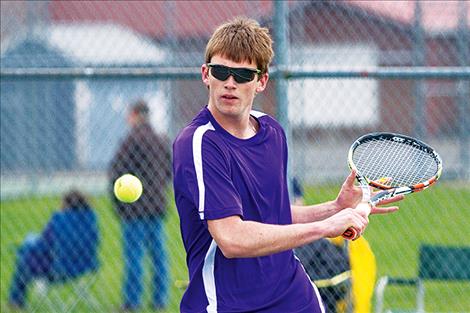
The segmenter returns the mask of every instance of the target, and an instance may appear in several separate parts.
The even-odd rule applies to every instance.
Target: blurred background
[[[107,172],[113,157],[128,131],[126,116],[131,104],[141,98],[149,104],[151,124],[156,132],[173,140],[177,134],[207,102],[207,92],[200,79],[200,67],[204,60],[205,45],[216,26],[238,15],[251,17],[270,29],[274,39],[276,56],[272,65],[270,86],[255,99],[255,108],[276,117],[285,128],[290,146],[290,177],[300,184],[306,204],[334,199],[348,171],[346,159],[349,146],[355,138],[372,131],[390,131],[417,137],[434,147],[442,156],[444,169],[441,181],[427,191],[407,197],[400,205],[400,211],[390,216],[374,216],[364,236],[370,250],[366,271],[375,290],[350,292],[339,311],[369,312],[395,309],[416,311],[417,286],[424,284],[424,310],[418,302],[418,311],[435,312],[470,312],[469,236],[470,212],[470,1],[105,1],[5,1],[1,0],[1,280],[0,311],[9,312],[8,296],[16,265],[17,250],[29,233],[42,231],[68,190],[77,189],[87,195],[98,217],[100,240],[98,251],[99,267],[81,277],[59,284],[34,283],[29,289],[26,310],[33,312],[118,312],[122,301],[121,288],[123,277],[122,234],[112,203]],[[157,312],[178,312],[187,274],[177,215],[171,189],[168,185],[169,209],[164,221],[170,273],[168,307]],[[460,268],[455,275],[443,275],[437,281],[421,275],[423,246],[452,247],[463,257],[447,258],[451,265],[441,265],[445,269]],[[387,287],[383,301],[376,291],[377,283],[382,276],[407,278],[407,283]],[[150,308],[151,289],[145,288],[140,312],[155,312]],[[150,262],[146,259],[144,286],[153,285],[148,273]],[[368,304],[362,310],[354,298],[362,297]],[[337,247],[348,250],[347,244],[338,242]],[[354,262],[365,262],[359,253]],[[348,289],[355,281],[348,277]]]

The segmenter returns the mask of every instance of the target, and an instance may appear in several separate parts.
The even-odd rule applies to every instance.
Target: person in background
[[[170,145],[168,139],[156,133],[152,128],[149,122],[149,107],[144,101],[140,100],[132,104],[126,119],[131,130],[121,144],[109,167],[109,176],[111,195],[115,208],[121,222],[123,238],[124,267],[123,296],[122,311],[132,311],[140,308],[143,289],[143,258],[145,250],[150,254],[153,273],[152,284],[152,308],[157,309],[166,307],[168,295],[168,267],[167,254],[165,246],[165,233],[163,227],[164,217],[167,210],[167,200],[168,186],[171,180],[171,166]],[[119,201],[112,192],[114,181],[122,175],[127,173],[132,174],[139,178],[143,185],[143,192],[140,198],[134,203],[124,203]]]
[[[340,236],[335,238],[322,238],[295,249],[295,253],[303,265],[311,281],[315,283],[319,290],[326,312],[332,313],[341,312],[338,309],[340,303],[349,304],[350,288],[351,269],[348,252],[347,242]],[[293,205],[303,205],[305,202],[303,185],[297,177],[292,178]]]
[[[294,205],[304,205],[305,201],[304,196],[304,189],[302,185],[297,177],[294,177],[292,180],[292,185],[293,201],[292,201]]]
[[[64,282],[89,272],[98,268],[97,249],[99,242],[99,231],[96,215],[85,196],[77,190],[71,190],[63,196],[60,210],[54,213],[42,232],[38,234],[30,233],[21,244],[17,252],[16,266],[9,291],[9,303],[11,307],[20,309],[25,307],[28,287],[33,279],[44,279],[52,283],[60,281]]]

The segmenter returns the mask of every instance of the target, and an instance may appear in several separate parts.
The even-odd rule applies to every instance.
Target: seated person
[[[29,234],[20,246],[17,252],[16,268],[13,277],[9,292],[9,302],[12,307],[21,308],[25,306],[26,297],[28,284],[34,279],[46,279],[50,282],[66,281],[79,276],[98,267],[97,253],[98,237],[98,228],[96,216],[84,195],[77,191],[73,190],[64,195],[60,211],[54,213],[41,234]]]
[[[333,313],[338,312],[338,302],[346,300],[348,294],[350,274],[351,269],[348,252],[346,245],[342,238],[328,239],[323,238],[296,249],[295,253],[303,265],[311,280],[314,281],[318,288],[324,304],[326,312]]]
[[[299,247],[294,250],[297,257],[299,258],[311,280],[315,282],[319,290],[326,312],[333,313],[338,312],[338,302],[345,300],[348,295],[348,290],[349,286],[347,283],[350,278],[350,271],[351,269],[349,259],[348,250],[344,241],[341,237],[330,239],[323,238],[306,245]],[[294,197],[293,202],[294,205],[302,205],[304,202],[304,191],[301,183],[295,176],[292,181],[292,189]]]

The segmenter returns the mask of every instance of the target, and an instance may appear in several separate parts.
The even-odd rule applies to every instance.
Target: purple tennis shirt
[[[235,215],[239,215],[242,219],[270,224],[286,225],[292,223],[291,212],[287,186],[287,146],[284,132],[281,127],[272,117],[253,110],[251,114],[259,123],[259,131],[254,137],[245,140],[234,137],[220,126],[206,107],[180,132],[173,145],[173,161],[175,198],[180,220],[180,225],[184,246],[186,251],[190,282],[181,302],[180,310],[184,313],[221,312],[262,312],[291,313],[324,312],[318,291],[310,281],[305,271],[292,250],[261,257],[226,259],[208,231],[207,221]]]

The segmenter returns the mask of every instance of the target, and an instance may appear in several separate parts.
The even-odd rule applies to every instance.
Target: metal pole
[[[415,104],[414,135],[418,138],[425,140],[427,129],[426,108],[425,81],[421,79],[417,79],[415,86]],[[415,1],[415,16],[413,32],[414,36],[413,47],[413,56],[414,66],[425,66],[425,44],[424,31],[422,25],[422,10],[420,1]]]
[[[166,24],[166,42],[169,48],[168,65],[172,67],[176,66],[175,57],[177,53],[177,46],[175,29],[176,27],[176,19],[175,15],[176,9],[176,4],[172,1],[165,1],[164,4]],[[168,123],[169,135],[172,141],[176,136],[177,129],[179,121],[177,118],[179,116],[177,104],[173,93],[177,88],[174,86],[178,83],[174,80],[169,80],[168,83],[169,90],[167,95],[168,99],[167,115]]]
[[[469,151],[470,147],[470,126],[468,126],[470,119],[470,103],[469,99],[470,97],[469,90],[470,88],[468,80],[459,80],[457,83],[457,101],[459,116],[459,135],[460,153],[461,167],[460,173],[462,179],[470,179],[470,155]],[[470,55],[468,50],[469,44],[469,31],[466,24],[467,18],[467,2],[462,0],[459,3],[459,24],[457,40],[457,45],[459,57],[459,65],[464,67],[470,64],[469,59]]]
[[[282,69],[286,67],[288,60],[288,16],[287,1],[274,1],[274,19],[273,23],[274,33],[274,39],[275,45],[274,45],[277,69],[278,68]],[[289,123],[288,108],[287,83],[286,79],[280,75],[275,81],[275,92],[277,103],[277,118],[286,133],[287,143],[289,147],[292,147],[291,132]],[[292,194],[291,189],[292,191],[290,172],[291,174],[291,156],[288,160],[287,177],[289,194]]]
[[[200,67],[176,67],[155,66],[151,67],[100,68],[83,67],[41,68],[13,68],[1,67],[0,72],[0,79],[5,80],[55,80],[59,79],[64,80],[85,79],[89,80],[110,79],[161,79],[165,80],[200,79]],[[280,68],[273,65],[270,69],[270,78],[274,80],[281,78],[288,80],[311,78],[333,78],[378,79],[398,79],[403,80],[432,79],[470,80],[470,66],[456,66],[450,67],[446,66],[432,67],[380,67],[346,68],[322,67],[291,66]]]

